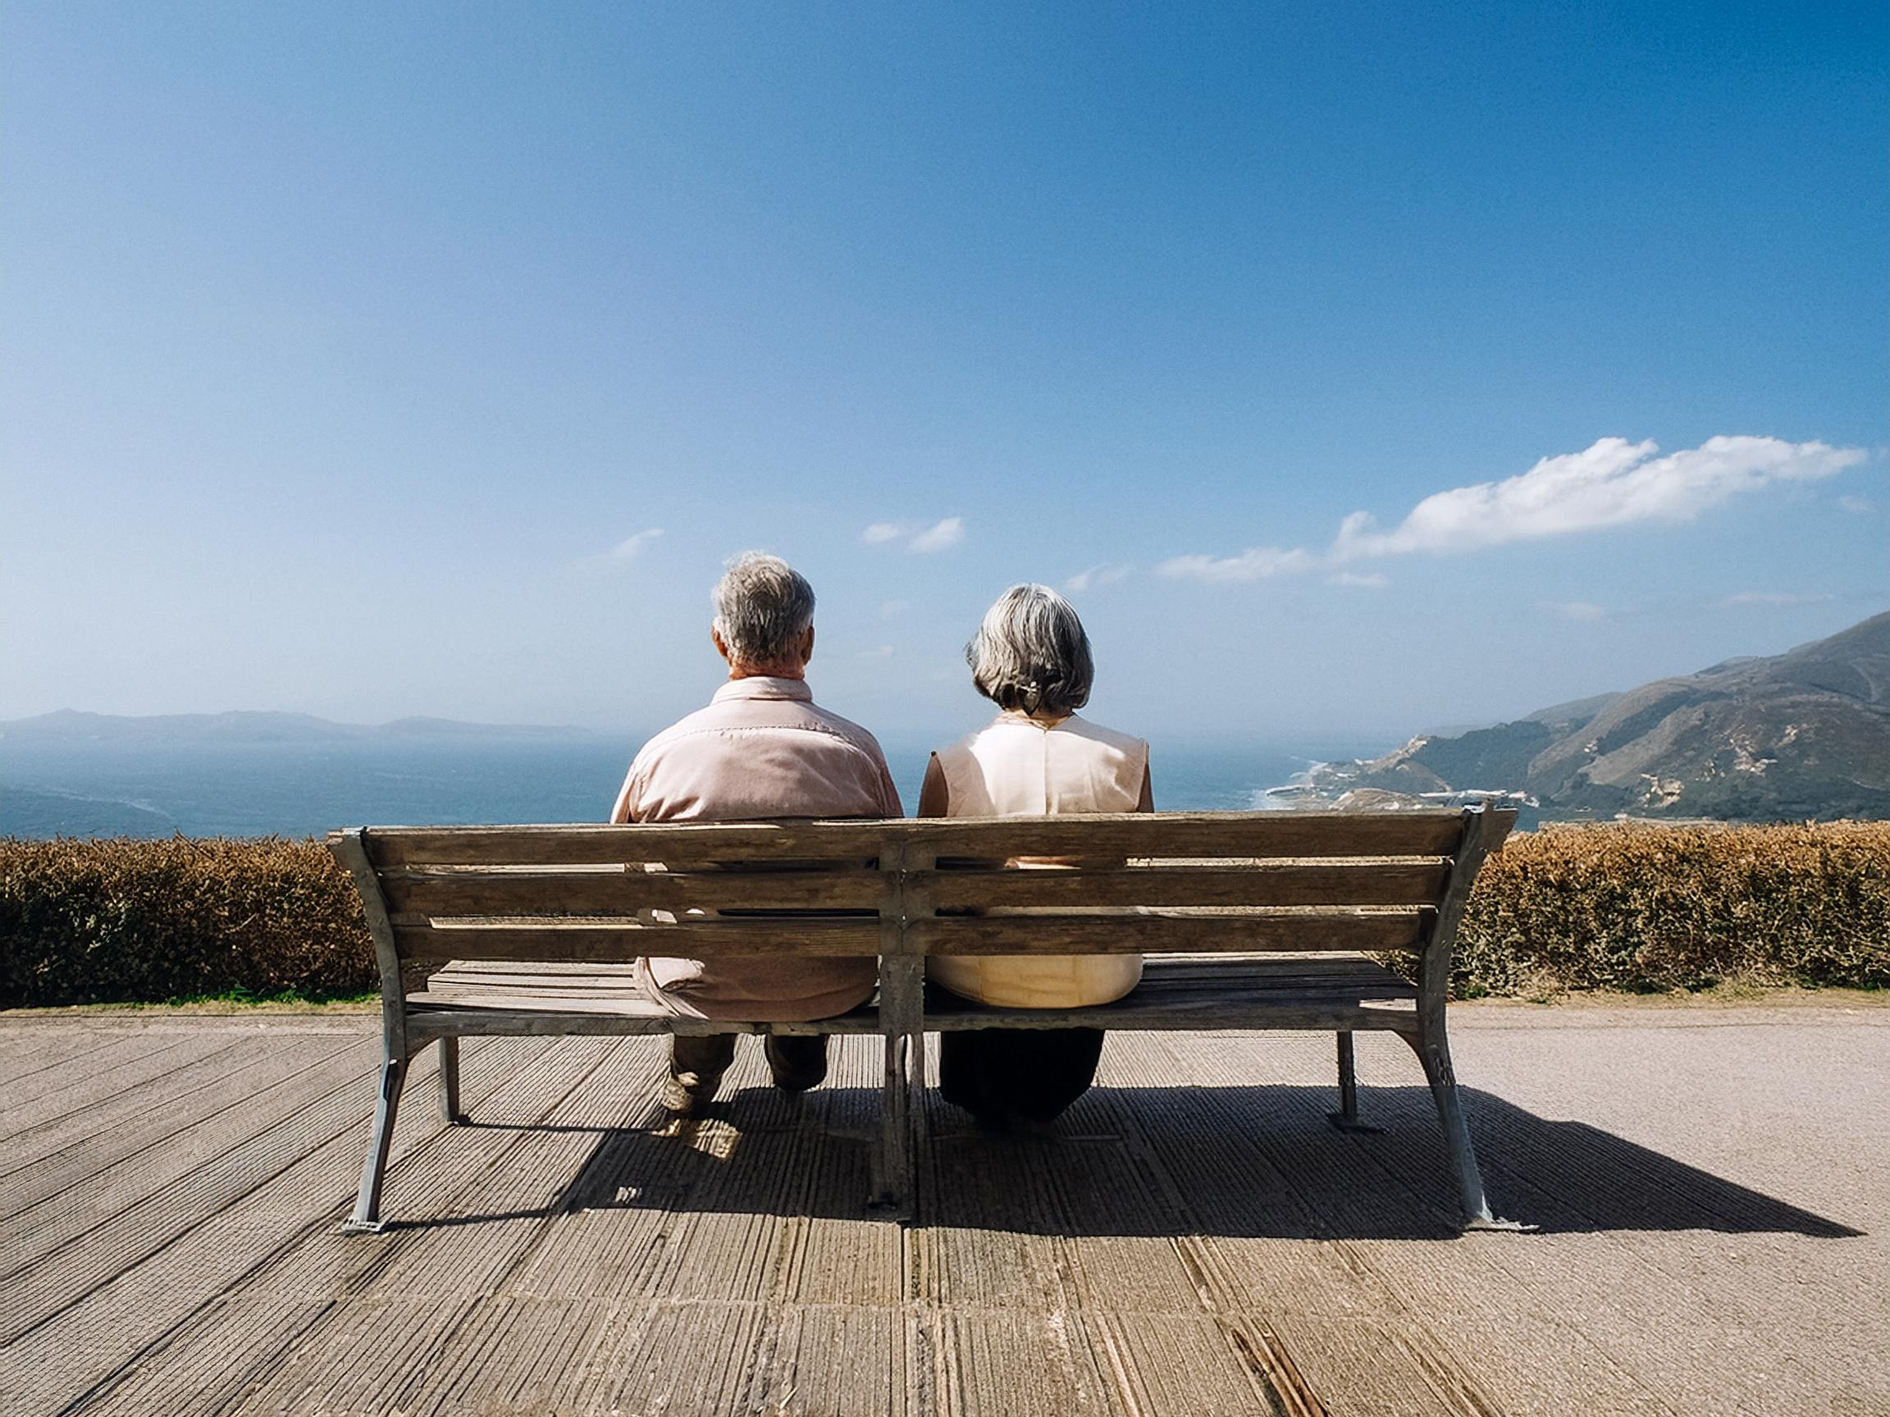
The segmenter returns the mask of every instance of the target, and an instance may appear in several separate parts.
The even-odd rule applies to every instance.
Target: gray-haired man
[[[815,596],[807,581],[778,557],[748,552],[734,559],[715,588],[711,640],[729,667],[729,679],[709,704],[651,739],[632,762],[611,817],[612,822],[721,822],[776,818],[899,817],[904,812],[878,743],[868,731],[814,704],[804,674],[813,652]],[[803,1020],[837,1016],[867,1001],[876,987],[877,961],[870,958],[642,959],[640,973],[649,992],[677,1014],[761,1021]],[[736,1035],[672,1036],[671,1079],[662,1100],[671,1111],[691,1113],[711,1099],[735,1053]],[[765,1050],[778,1087],[800,1092],[826,1076],[826,1038],[768,1037]]]

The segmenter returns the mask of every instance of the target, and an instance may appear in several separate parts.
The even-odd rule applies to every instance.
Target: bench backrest
[[[1321,812],[1183,813],[1017,818],[664,825],[383,828],[336,833],[330,843],[360,884],[385,971],[452,960],[626,961],[644,953],[701,958],[726,953],[860,955],[1421,950],[1450,931],[1475,868],[1514,823],[1513,808],[1349,814]],[[1018,858],[1066,862],[1062,869],[1015,868]]]

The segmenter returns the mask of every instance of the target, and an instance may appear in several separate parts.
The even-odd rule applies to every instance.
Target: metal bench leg
[[[1338,1130],[1364,1134],[1381,1134],[1384,1128],[1360,1122],[1358,1115],[1353,1032],[1340,1030],[1336,1035],[1337,1043],[1338,1082],[1341,1106],[1339,1111],[1327,1113],[1329,1123]]]
[[[439,1098],[443,1120],[449,1125],[465,1123],[467,1119],[460,1105],[459,1072],[459,1039],[455,1036],[443,1036],[438,1040]]]
[[[1466,1230],[1528,1231],[1537,1227],[1499,1218],[1490,1210],[1446,1043],[1441,1040],[1430,1040],[1404,1035],[1423,1065],[1459,1184]]]
[[[362,1176],[355,1211],[342,1228],[349,1233],[377,1233],[385,1227],[379,1213],[382,1185],[398,1103],[404,1083],[405,1062],[390,1055],[384,1061],[371,1141]]]

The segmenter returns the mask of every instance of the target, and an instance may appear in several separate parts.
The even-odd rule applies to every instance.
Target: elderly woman
[[[1053,590],[1035,584],[1012,587],[991,607],[966,651],[975,687],[1003,710],[992,723],[931,756],[922,788],[919,816],[993,816],[1152,811],[1147,743],[1081,719],[1076,713],[1089,699],[1094,672],[1088,638],[1072,605]],[[943,1032],[940,1041],[941,1094],[993,1129],[1047,1125],[1092,1084],[1104,1034],[1095,1029],[983,1030]],[[1109,1003],[1130,991],[1141,977],[1141,958],[1132,955],[940,957],[928,961],[932,983],[971,1001],[1007,1008],[1067,1008]]]

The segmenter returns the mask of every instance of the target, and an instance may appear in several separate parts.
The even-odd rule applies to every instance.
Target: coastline
[[[1278,811],[1295,810],[1319,804],[1317,800],[1319,794],[1318,783],[1321,774],[1332,767],[1332,761],[1306,759],[1306,769],[1292,775],[1285,783],[1254,790],[1252,797],[1252,810]]]

